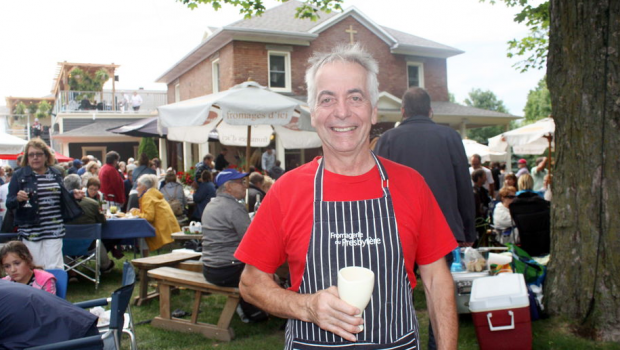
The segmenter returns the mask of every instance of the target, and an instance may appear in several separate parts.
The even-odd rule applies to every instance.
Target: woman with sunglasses
[[[68,192],[64,186],[62,176],[58,170],[52,166],[55,162],[55,158],[45,143],[39,139],[32,139],[26,144],[20,168],[11,179],[7,201],[7,208],[15,211],[14,223],[17,227],[17,233],[32,254],[35,265],[41,266],[45,269],[56,268],[63,268],[62,239],[65,234],[64,222],[80,216],[83,212],[76,200],[84,197],[81,191]]]
[[[511,186],[504,186],[500,191],[500,202],[496,204],[496,205],[493,211],[493,224],[496,229],[504,230],[513,226],[514,227],[509,209],[510,204],[513,202],[516,196],[516,188]]]

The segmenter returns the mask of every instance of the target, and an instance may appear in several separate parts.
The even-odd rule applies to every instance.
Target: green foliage
[[[522,7],[521,11],[515,16],[514,21],[518,23],[524,23],[529,29],[530,35],[520,39],[513,39],[508,42],[508,52],[507,56],[510,58],[517,56],[524,57],[524,60],[515,63],[514,67],[523,72],[532,69],[540,69],[545,68],[548,50],[549,28],[550,19],[549,0],[543,2],[537,6],[528,4],[528,0],[480,0],[480,2],[489,1],[492,5],[499,1],[503,2],[509,7]]]
[[[449,92],[448,94],[449,100],[449,102],[453,103],[457,103],[456,100],[455,96],[454,94]]]
[[[79,68],[74,68],[69,74],[69,80],[68,78],[69,88],[73,91],[92,91],[97,92],[102,90],[105,83],[110,77],[108,71],[102,68],[97,71],[92,75],[87,73],[83,70]],[[87,96],[88,98],[92,98],[92,93],[91,96]]]
[[[140,142],[138,150],[138,154],[146,153],[149,159],[157,158],[159,157],[158,152],[158,148],[155,143],[153,139],[154,138],[147,137],[143,137]]]
[[[464,100],[464,102],[467,106],[504,113],[509,113],[502,100],[499,100],[493,92],[489,90],[484,91],[481,89],[472,89],[469,93],[469,97]]]
[[[36,113],[36,117],[39,118],[44,118],[48,116],[49,116],[52,106],[48,101],[42,100],[38,105],[38,113]]]
[[[37,112],[38,108],[38,104],[34,103],[30,103],[27,107],[28,112],[30,115],[34,115]]]
[[[524,109],[526,122],[530,123],[550,116],[552,111],[550,94],[546,84],[546,75],[538,82],[538,86],[534,90],[530,90],[528,94],[527,102]]]
[[[27,109],[26,105],[22,102],[18,102],[20,103],[17,103],[14,109],[13,113],[17,115],[22,115],[26,113],[26,109]]]
[[[495,94],[491,90],[484,91],[480,89],[472,89],[469,93],[469,97],[463,101],[467,106],[504,113],[509,113],[502,100],[499,100]],[[468,130],[467,135],[468,138],[477,142],[484,144],[488,144],[488,138],[490,138],[506,131],[504,126],[499,125],[495,126],[490,126],[481,128],[477,128]]]
[[[240,14],[244,15],[245,19],[262,15],[266,9],[262,0],[176,0],[182,3],[192,10],[198,7],[199,4],[210,4],[217,12],[222,6],[222,4],[231,5],[236,7],[240,7]],[[315,21],[320,18],[319,13],[321,11],[328,13],[335,10],[342,11],[341,3],[342,4],[344,0],[305,0],[303,4],[296,10],[295,18],[308,19]],[[277,0],[281,2],[286,2],[289,0]]]

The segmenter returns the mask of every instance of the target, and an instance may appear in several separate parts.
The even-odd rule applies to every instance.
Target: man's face
[[[267,149],[266,153],[267,152],[270,156],[272,153],[272,149]]]
[[[317,104],[312,114],[312,123],[322,141],[325,157],[331,154],[339,156],[353,155],[369,148],[369,133],[372,125],[376,123],[376,108],[372,108],[367,87],[367,72],[363,67],[356,63],[334,62],[326,65],[319,69],[315,77],[317,96]]]
[[[478,158],[473,156],[470,158],[470,162],[473,168],[477,168],[480,167],[480,162]]]
[[[245,198],[246,191],[247,187],[247,178],[243,178],[241,179],[231,180],[226,183],[228,193],[238,200]]]

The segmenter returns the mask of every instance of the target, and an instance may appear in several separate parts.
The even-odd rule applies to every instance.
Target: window
[[[423,64],[416,62],[408,62],[407,67],[408,87],[424,87],[424,77]]]
[[[100,160],[104,160],[107,152],[107,147],[105,146],[82,146],[82,157],[89,155],[91,155]]]
[[[291,80],[290,57],[290,53],[286,52],[281,52],[269,51],[269,87],[276,91],[291,91]]]
[[[220,91],[220,70],[219,59],[215,59],[217,60],[212,61],[212,93],[216,93]]]

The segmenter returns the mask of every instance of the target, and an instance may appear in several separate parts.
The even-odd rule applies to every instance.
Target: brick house
[[[433,101],[434,121],[451,126],[463,134],[467,128],[501,124],[506,126],[515,116],[468,107],[448,102],[447,59],[464,52],[455,48],[376,24],[370,18],[353,7],[341,12],[321,13],[318,21],[294,19],[295,10],[302,3],[292,0],[268,10],[262,16],[238,21],[208,33],[200,44],[156,80],[168,84],[168,104],[221,91],[248,80],[253,80],[276,91],[305,101],[307,94],[304,78],[308,58],[316,51],[328,51],[335,45],[359,42],[379,61],[379,88],[381,92],[378,105],[379,123],[373,130],[373,135],[378,135],[400,119],[400,97],[409,86],[422,86],[428,91]],[[300,152],[287,150],[286,161],[287,166],[309,160],[317,151],[307,150]],[[205,153],[209,148],[203,145],[192,153],[193,162],[200,158],[195,152]],[[278,158],[283,159],[279,151]]]

